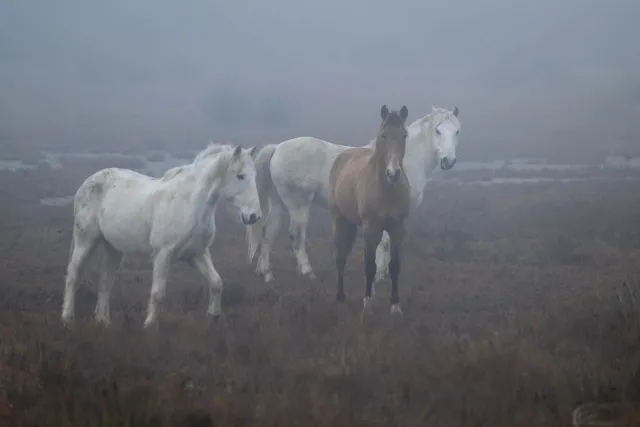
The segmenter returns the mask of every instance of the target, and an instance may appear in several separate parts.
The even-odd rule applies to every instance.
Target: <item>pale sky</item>
[[[382,103],[392,108],[408,105],[410,121],[429,112],[432,104],[443,107],[459,106],[462,125],[460,154],[496,158],[537,152],[570,154],[577,150],[623,150],[640,145],[640,2],[629,0],[541,0],[526,2],[514,0],[395,1],[365,0],[262,0],[209,1],[141,0],[82,1],[78,0],[5,0],[0,15],[0,145],[9,140],[53,146],[71,141],[86,144],[164,142],[168,145],[222,139],[268,143],[305,134],[359,146],[375,135]]]

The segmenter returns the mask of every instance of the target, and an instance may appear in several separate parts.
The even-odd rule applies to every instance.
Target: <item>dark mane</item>
[[[381,124],[381,128],[404,127],[405,125],[405,121],[400,115],[399,111],[391,111],[384,121]]]

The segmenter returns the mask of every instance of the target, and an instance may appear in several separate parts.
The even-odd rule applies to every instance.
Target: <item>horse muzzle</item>
[[[453,157],[455,158],[450,159],[447,157],[442,157],[440,161],[440,166],[442,170],[449,170],[453,168],[457,161],[457,158]]]
[[[399,169],[392,170],[388,169],[386,169],[385,174],[387,179],[389,183],[394,183],[398,181],[401,175],[401,170]]]
[[[250,225],[254,224],[259,220],[260,220],[261,216],[260,214],[254,213],[248,214],[242,213],[241,216],[242,222],[246,225]]]

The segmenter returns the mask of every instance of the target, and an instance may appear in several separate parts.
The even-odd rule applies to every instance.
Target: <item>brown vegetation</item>
[[[69,332],[59,325],[63,280],[70,239],[71,207],[39,206],[38,198],[72,194],[88,172],[70,161],[66,171],[42,168],[26,172],[0,172],[2,231],[0,235],[0,420],[1,426],[291,426],[570,426],[575,407],[586,402],[624,402],[632,408],[640,398],[640,238],[637,182],[620,180],[531,185],[473,186],[433,182],[421,209],[410,218],[403,254],[403,317],[390,316],[387,298],[389,283],[378,285],[373,315],[362,324],[359,316],[363,291],[362,245],[359,241],[347,266],[347,305],[335,303],[335,272],[328,211],[313,211],[309,232],[309,254],[319,281],[298,278],[286,233],[281,233],[272,257],[276,283],[265,285],[247,265],[243,226],[221,209],[218,216],[219,233],[212,251],[215,264],[225,282],[222,319],[207,326],[204,280],[186,266],[175,265],[158,331],[144,331],[142,325],[151,280],[148,260],[136,256],[128,259],[119,277],[111,304],[113,325],[106,331],[92,321],[97,275],[95,259],[81,281],[77,299],[77,326]]]

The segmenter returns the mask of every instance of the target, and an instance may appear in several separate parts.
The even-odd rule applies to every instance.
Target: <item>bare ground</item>
[[[328,212],[314,211],[307,242],[310,258],[319,280],[298,278],[286,233],[283,229],[272,258],[276,282],[266,286],[247,263],[243,227],[222,208],[218,214],[219,234],[212,248],[214,262],[225,283],[222,319],[207,325],[204,280],[183,264],[173,268],[158,331],[141,328],[150,287],[150,263],[144,257],[127,259],[111,300],[112,326],[106,330],[93,323],[99,255],[91,264],[78,289],[76,328],[64,331],[59,320],[72,220],[71,207],[41,206],[39,198],[72,194],[94,166],[70,158],[65,171],[42,168],[26,172],[0,172],[0,218],[0,426],[145,426],[149,425],[220,426],[554,426],[571,425],[571,412],[579,403],[621,401],[634,406],[640,399],[640,243],[638,182],[626,180],[487,186],[433,183],[419,212],[412,216],[404,248],[400,290],[404,314],[401,318],[388,313],[389,283],[378,285],[375,313],[362,324],[359,317],[363,290],[362,245],[360,240],[348,263],[346,305],[335,302],[334,271]]]

